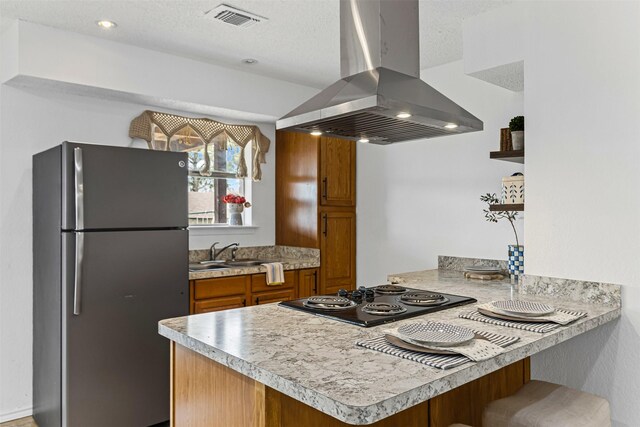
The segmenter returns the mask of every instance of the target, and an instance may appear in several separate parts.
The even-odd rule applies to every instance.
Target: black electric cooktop
[[[280,305],[336,320],[365,327],[370,327],[435,312],[458,306],[478,302],[474,298],[403,287],[399,285],[382,285],[369,288],[361,287],[353,291],[340,290],[336,295],[316,296],[279,303]]]

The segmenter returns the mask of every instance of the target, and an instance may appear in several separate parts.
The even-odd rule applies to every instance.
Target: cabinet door
[[[319,290],[318,269],[307,269],[299,271],[298,284],[298,298],[305,298],[314,295],[318,295]]]
[[[231,308],[235,308],[245,306],[251,281],[251,276],[245,275],[239,276],[221,277],[215,278],[194,280],[190,281],[190,313],[194,314]]]
[[[284,301],[289,301],[295,299],[295,289],[287,289],[283,290],[273,291],[267,292],[263,292],[252,295],[253,300],[251,305],[259,305]]]
[[[261,292],[270,291],[282,290],[286,288],[288,290],[294,288],[297,282],[296,279],[296,272],[292,270],[284,271],[284,283],[277,285],[268,285],[266,282],[266,273],[255,274],[251,276],[251,289],[252,293],[257,293]]]
[[[233,296],[231,297],[225,297],[200,300],[194,302],[193,314],[197,314],[211,312],[244,307],[246,306],[246,300],[245,296]]]
[[[356,216],[354,211],[324,211],[320,212],[321,228],[321,294],[335,293],[339,288],[350,289],[355,288],[356,278]]]
[[[349,140],[337,138],[322,137],[320,147],[321,157],[320,164],[321,174],[320,193],[321,205],[326,206],[355,206],[356,142]]]

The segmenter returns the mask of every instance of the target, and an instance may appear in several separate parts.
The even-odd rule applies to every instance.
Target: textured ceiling
[[[6,26],[9,18],[14,18],[157,50],[242,69],[317,87],[323,87],[339,79],[339,0],[193,0],[156,1],[148,0],[127,1],[115,0],[0,0],[1,25]],[[421,62],[424,69],[462,58],[462,23],[464,19],[506,4],[510,0],[420,0]],[[244,29],[212,20],[203,13],[223,3],[269,18],[266,22]],[[95,20],[110,19],[118,23],[117,29],[107,31],[95,26]],[[254,58],[260,61],[252,66],[240,62],[244,58]]]

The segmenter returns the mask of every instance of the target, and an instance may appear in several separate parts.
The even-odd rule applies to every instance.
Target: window
[[[222,197],[229,193],[244,195],[251,181],[237,176],[237,172],[241,156],[251,156],[251,147],[246,147],[243,154],[242,147],[236,144],[223,133],[214,138],[207,144],[188,126],[173,135],[170,140],[169,146],[171,151],[185,151],[188,156],[188,191],[189,225],[208,225],[225,224],[227,220],[226,204],[222,202]],[[163,133],[156,128],[154,134],[154,141],[166,144],[166,138]]]
[[[266,164],[266,156],[270,146],[270,140],[254,125],[229,124],[206,118],[195,118],[154,111],[146,110],[130,122],[129,135],[132,139],[144,139],[151,150],[187,152],[189,164],[188,188],[189,192],[189,224],[194,225],[213,225],[227,223],[227,206],[221,200],[228,193],[235,193],[250,199],[251,193],[251,183],[260,181],[262,177],[261,164]],[[250,225],[250,218],[246,218],[246,209],[244,223]]]

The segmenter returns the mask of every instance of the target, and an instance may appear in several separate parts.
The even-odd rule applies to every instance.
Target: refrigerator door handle
[[[75,232],[75,261],[74,284],[73,311],[73,315],[80,315],[81,311],[81,301],[82,279],[82,271],[84,251],[84,232]]]
[[[83,164],[82,149],[77,146],[74,150],[74,172],[75,194],[75,210],[76,230],[84,230],[84,194],[83,171]]]

